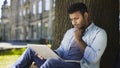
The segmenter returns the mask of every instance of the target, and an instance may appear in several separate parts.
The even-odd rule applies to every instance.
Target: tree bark
[[[118,10],[119,12],[119,2],[116,0],[108,0],[110,1],[106,0],[93,0],[87,1],[89,0],[84,0],[84,1],[87,5],[89,10],[90,18],[95,24],[101,27],[106,30],[108,38],[107,47],[104,54],[103,55],[101,61],[101,67],[99,68],[116,68],[116,64],[118,63],[116,63],[118,59],[116,58],[119,50],[119,28],[118,30],[119,25],[119,21],[118,17],[119,13]]]

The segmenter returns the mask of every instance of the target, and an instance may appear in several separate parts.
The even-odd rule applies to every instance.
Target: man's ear
[[[84,17],[87,21],[88,17],[88,12],[85,12],[84,15]]]

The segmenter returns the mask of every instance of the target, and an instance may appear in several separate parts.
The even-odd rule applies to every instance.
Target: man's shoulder
[[[72,36],[74,29],[75,28],[71,28],[67,30],[65,34],[66,35],[67,35],[71,34]]]
[[[87,36],[93,38],[93,39],[98,35],[107,35],[106,31],[102,28],[93,24],[92,26],[86,33]]]
[[[104,29],[94,24],[93,31],[104,32],[106,32]]]
[[[98,26],[94,25],[93,29],[89,31],[89,37],[90,35],[91,39],[93,39],[97,36],[98,38],[98,36],[102,38],[104,37],[105,39],[107,36],[107,35],[106,31],[102,28]]]
[[[66,31],[68,32],[73,32],[74,30],[74,28],[71,28]]]

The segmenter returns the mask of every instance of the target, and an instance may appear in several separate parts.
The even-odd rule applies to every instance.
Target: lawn
[[[8,50],[0,51],[0,68],[10,68],[13,63],[18,59],[25,49],[26,48],[22,48],[18,49],[14,49]]]
[[[20,55],[3,55],[1,56],[0,57],[0,68],[10,68],[13,63],[17,60]]]

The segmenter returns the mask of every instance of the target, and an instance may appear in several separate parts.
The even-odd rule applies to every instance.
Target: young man
[[[44,59],[40,59],[32,49],[28,48],[27,49],[22,55],[19,59],[12,67],[13,68],[29,68],[29,67],[34,60],[37,63],[38,67],[39,68],[99,68],[100,60],[101,57],[106,47],[107,40],[107,36],[105,31],[102,29],[98,27],[92,22],[89,21],[89,17],[86,5],[82,3],[75,3],[70,6],[68,10],[69,16],[71,20],[72,24],[75,27],[70,29],[66,32],[66,33],[61,43],[59,48],[56,50],[54,51],[62,58],[68,60],[79,60],[80,62],[81,63],[70,62],[66,62],[62,60],[53,58],[45,60]]]

